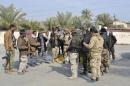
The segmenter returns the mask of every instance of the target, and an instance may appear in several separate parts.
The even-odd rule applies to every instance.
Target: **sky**
[[[14,4],[15,7],[19,9],[22,9],[23,12],[27,13],[27,18],[33,20],[37,20],[39,21],[44,20],[52,16],[56,16],[57,12],[57,11],[64,12],[71,12],[75,15],[81,15],[81,11],[86,8],[92,11],[93,15],[94,16],[95,16],[101,13],[110,13],[112,15],[116,15],[117,18],[124,21],[130,21],[130,0],[0,0],[0,4],[7,6],[11,5],[9,4]]]

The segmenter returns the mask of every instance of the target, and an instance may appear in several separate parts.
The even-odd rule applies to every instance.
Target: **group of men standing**
[[[46,58],[48,58],[46,54],[51,54],[51,62],[55,62],[55,57],[56,59],[59,55],[60,56],[64,57],[64,61],[66,64],[66,62],[71,64],[71,73],[72,73],[71,77],[68,78],[73,79],[74,79],[78,77],[78,65],[79,61],[78,59],[82,57],[83,69],[84,69],[82,73],[80,74],[86,75],[89,73],[91,73],[91,80],[98,81],[100,76],[101,76],[101,73],[104,74],[104,72],[108,72],[109,67],[110,63],[110,53],[112,56],[114,61],[115,59],[114,50],[114,46],[116,42],[116,40],[115,35],[114,37],[111,31],[108,36],[107,31],[105,28],[103,28],[99,31],[94,27],[90,28],[90,32],[89,30],[86,30],[86,34],[82,34],[82,36],[78,33],[77,29],[71,31],[67,29],[62,30],[58,27],[54,28],[53,26],[51,33],[50,38],[48,38],[45,36],[44,36],[42,32],[39,32],[37,38],[37,32],[35,31],[33,31],[31,37],[27,37],[26,30],[22,29],[21,31],[20,29],[20,35],[17,40],[17,44],[16,41],[16,40],[13,34],[16,28],[16,26],[14,25],[10,25],[9,30],[5,33],[4,38],[4,44],[6,52],[6,57],[5,70],[6,72],[13,71],[12,69],[13,67],[13,62],[12,58],[13,58],[15,54],[14,53],[15,48],[18,48],[19,52],[19,63],[18,74],[24,74],[27,70],[27,68],[28,64],[33,65],[35,64],[36,65],[39,63],[44,62]],[[33,59],[33,62],[32,59],[30,64],[28,59],[28,57],[29,58]],[[45,57],[43,58],[39,60],[40,57]]]

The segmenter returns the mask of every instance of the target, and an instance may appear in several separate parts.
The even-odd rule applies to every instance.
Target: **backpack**
[[[73,35],[70,45],[71,47],[77,49],[80,47],[80,39],[75,35],[74,37]]]

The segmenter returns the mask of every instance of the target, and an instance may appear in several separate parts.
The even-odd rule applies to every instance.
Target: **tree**
[[[111,26],[113,23],[113,17],[111,17],[111,15],[107,13],[101,13],[103,14],[99,14],[96,18],[96,22],[98,25],[102,25],[107,27],[111,27]]]
[[[51,30],[54,25],[55,27],[58,23],[57,18],[55,17],[51,17],[49,18],[45,21],[43,22],[43,26],[44,25],[46,30]]]
[[[92,12],[90,10],[86,9],[84,10],[82,10],[82,17],[86,19],[91,21],[92,19]]]
[[[25,13],[20,10],[15,8],[13,4],[9,5],[11,6],[6,7],[2,5],[0,5],[0,14],[1,24],[7,26],[13,23],[17,24],[23,20],[25,18],[26,14],[27,13]]]
[[[62,13],[58,12],[57,13],[57,18],[59,25],[63,28],[67,28],[71,27],[72,23],[72,13],[68,12],[65,13],[61,12]]]
[[[81,17],[75,16],[74,16],[72,20],[73,23],[72,24],[73,28],[74,27],[80,28],[82,25],[82,21]]]
[[[21,26],[18,28],[22,28],[30,30],[34,30],[39,31],[44,30],[44,27],[41,22],[36,21],[32,20],[30,21],[28,20],[24,20],[24,22],[21,22],[19,26]]]
[[[83,24],[84,27],[88,28],[92,26],[92,12],[88,9],[84,9],[86,10],[82,10],[82,15],[81,16]]]

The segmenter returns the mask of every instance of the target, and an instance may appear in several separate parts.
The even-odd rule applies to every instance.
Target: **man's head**
[[[16,25],[12,24],[9,26],[9,28],[11,31],[15,31],[16,29]]]
[[[26,30],[25,29],[21,29],[20,32],[20,36],[22,37],[26,37]]]
[[[35,36],[37,35],[37,32],[35,31],[34,30],[32,34]]]
[[[111,32],[110,30],[109,35],[112,36],[113,34],[112,30]]]
[[[100,32],[103,33],[107,32],[108,31],[104,28],[101,28]]]
[[[95,27],[91,27],[93,28],[90,28],[90,33],[93,35],[99,32],[97,30]]]
[[[77,31],[75,30],[72,31],[72,36],[73,36],[77,35]]]

